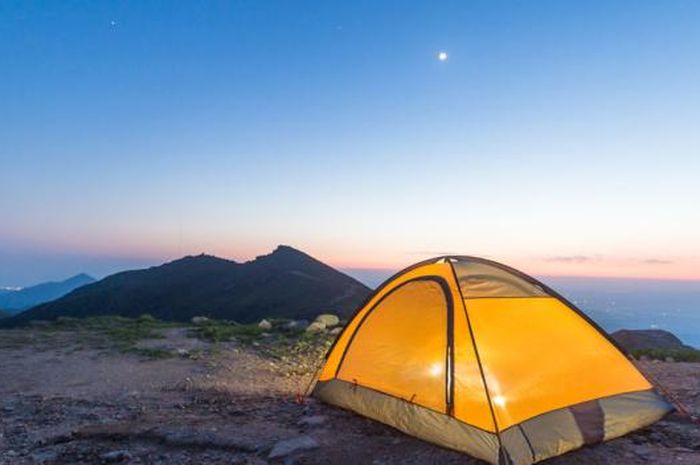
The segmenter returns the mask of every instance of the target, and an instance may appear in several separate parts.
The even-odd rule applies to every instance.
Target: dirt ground
[[[282,361],[263,356],[256,346],[233,343],[213,345],[188,336],[186,329],[163,330],[164,339],[141,341],[143,348],[157,347],[179,352],[179,356],[163,359],[105,349],[88,335],[67,331],[47,333],[32,329],[0,331],[0,464],[85,464],[108,463],[149,464],[333,464],[456,464],[465,465],[482,463],[465,455],[439,448],[357,415],[310,400],[300,406],[294,399],[304,389],[310,377],[308,369],[303,376],[293,360]],[[675,413],[650,427],[610,442],[578,450],[543,463],[551,465],[700,464],[700,430]],[[653,362],[641,362],[641,368],[658,380],[700,416],[700,364]],[[296,452],[287,455],[281,449],[288,438],[303,446]]]

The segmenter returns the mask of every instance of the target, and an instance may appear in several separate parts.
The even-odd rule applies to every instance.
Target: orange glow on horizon
[[[33,248],[50,254],[129,258],[151,261],[154,265],[174,260],[189,255],[207,254],[239,262],[245,262],[270,253],[277,247],[275,243],[262,244],[251,239],[236,241],[237,246],[222,246],[212,239],[208,248],[201,243],[177,243],[170,238],[160,242],[147,240],[151,238],[104,238],[94,239],[90,238],[70,237],[50,244],[34,241]],[[534,257],[482,254],[478,256],[502,263],[534,276],[608,278],[622,278],[693,281],[700,280],[700,258],[674,258],[666,261],[656,260],[643,260],[622,256],[587,259],[573,257],[570,261]],[[356,269],[386,271],[398,271],[415,263],[441,254],[405,253],[388,250],[376,253],[372,250],[361,250],[357,248],[337,248],[327,244],[322,246],[288,244],[337,269]]]

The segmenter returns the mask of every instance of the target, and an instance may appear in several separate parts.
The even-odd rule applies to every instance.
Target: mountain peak
[[[79,273],[65,280],[64,282],[92,282],[97,281],[93,277],[85,273]]]
[[[259,265],[260,264],[270,264],[286,266],[291,266],[304,263],[322,263],[305,253],[288,245],[278,245],[271,253],[258,256],[252,261],[247,263]]]
[[[349,315],[371,291],[363,284],[304,253],[290,246],[280,245],[272,252],[245,263],[239,263],[208,255],[187,256],[165,264],[146,269],[120,272],[89,286],[83,287],[55,301],[35,307],[14,318],[11,324],[17,324],[34,319],[52,319],[62,316],[83,316],[105,314],[136,316],[145,312],[162,319],[187,321],[194,316],[201,315],[243,322],[251,322],[267,317],[310,319],[323,312],[332,312],[344,317]]]
[[[204,264],[210,264],[214,263],[219,264],[239,264],[233,260],[229,260],[212,255],[202,253],[198,255],[188,255],[171,261],[159,266],[183,265]]]
[[[83,286],[94,283],[95,279],[85,273],[81,273],[62,281],[45,282],[17,290],[4,292],[0,293],[0,305],[3,309],[16,312],[47,302],[58,299]]]

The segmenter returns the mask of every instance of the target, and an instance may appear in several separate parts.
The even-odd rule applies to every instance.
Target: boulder
[[[317,316],[317,317],[314,322],[319,322],[324,324],[325,326],[329,328],[337,325],[341,322],[338,316],[331,314],[322,314]]]
[[[342,326],[337,326],[333,328],[332,328],[329,333],[332,335],[338,335],[342,332],[343,328]]]
[[[258,327],[264,330],[268,330],[272,329],[272,323],[269,321],[265,319],[263,319],[258,323]]]
[[[191,322],[196,325],[202,325],[207,323],[211,320],[207,317],[201,316],[194,316],[193,318],[192,316]]]
[[[305,331],[308,333],[319,333],[325,331],[326,327],[327,326],[323,323],[318,321],[315,321],[309,325],[306,329]]]

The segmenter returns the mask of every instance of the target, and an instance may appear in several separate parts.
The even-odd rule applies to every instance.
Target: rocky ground
[[[227,328],[202,331],[197,328],[154,326],[140,332],[71,327],[0,330],[0,464],[88,464],[105,463],[144,464],[378,464],[481,464],[469,457],[422,442],[373,421],[307,399],[302,406],[295,401],[313,375],[313,365],[328,342],[324,335],[306,335],[296,342],[254,329],[232,337]],[[597,446],[585,448],[545,462],[550,465],[579,464],[700,464],[700,429],[675,414],[644,430]],[[695,414],[700,416],[700,364],[640,361],[641,369],[658,379]]]

